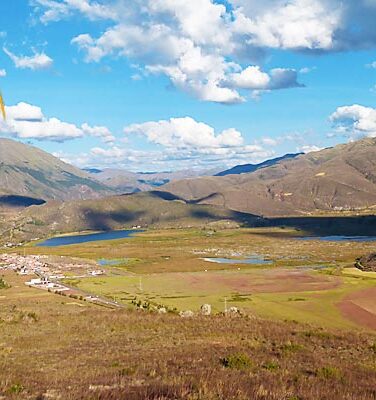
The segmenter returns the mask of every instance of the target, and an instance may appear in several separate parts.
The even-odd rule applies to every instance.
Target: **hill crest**
[[[98,197],[112,193],[108,187],[94,179],[89,175],[83,171],[38,148],[15,141],[10,139],[0,138],[0,196],[16,196],[47,200],[55,199],[59,200],[80,199]]]

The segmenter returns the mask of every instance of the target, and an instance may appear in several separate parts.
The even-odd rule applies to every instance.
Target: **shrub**
[[[305,301],[308,299],[300,297],[293,298],[295,297],[291,297],[287,300],[291,302],[293,301],[296,302]]]
[[[281,346],[281,350],[286,353],[296,352],[304,349],[304,346],[299,344],[288,342]]]
[[[33,323],[38,322],[39,319],[36,313],[34,312],[27,312],[21,311],[17,313],[19,314],[14,315],[14,317],[12,321],[14,323],[24,322],[29,323]]]
[[[46,224],[45,222],[40,220],[34,219],[30,221],[27,223],[33,225],[38,226],[45,226]]]
[[[319,377],[326,379],[336,379],[340,378],[341,374],[341,373],[338,368],[329,366],[325,366],[317,370],[316,375]]]
[[[21,384],[17,383],[15,384],[13,384],[9,389],[9,393],[15,394],[19,394],[24,391],[24,387]]]
[[[278,370],[280,368],[279,364],[273,361],[271,361],[266,363],[262,366],[262,367],[267,370],[272,372]]]
[[[318,331],[310,330],[305,332],[304,331],[304,336],[308,337],[309,338],[316,337],[322,339],[329,339],[334,337],[333,334],[326,332],[322,331]]]
[[[6,289],[10,287],[1,277],[0,280],[0,289]]]
[[[27,318],[34,321],[35,322],[37,322],[39,318],[38,317],[36,313],[34,312],[28,312],[26,315]]]
[[[119,375],[122,376],[130,376],[135,374],[136,372],[137,371],[133,368],[131,367],[127,367],[125,368],[121,368],[123,369],[119,370]]]
[[[247,369],[252,368],[253,364],[250,358],[246,354],[242,353],[237,353],[228,356],[222,359],[221,360],[222,365],[226,368],[237,369]]]

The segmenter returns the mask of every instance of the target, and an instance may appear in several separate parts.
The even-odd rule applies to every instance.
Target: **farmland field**
[[[372,250],[375,245],[371,242],[325,242],[317,240],[303,241],[296,238],[303,233],[291,229],[269,228],[211,231],[194,229],[149,231],[142,233],[131,239],[97,242],[53,248],[26,247],[27,253],[61,255],[94,260],[107,260],[109,265],[105,266],[106,275],[100,277],[72,279],[66,282],[87,292],[103,296],[129,306],[142,302],[176,311],[190,310],[198,312],[202,304],[211,304],[214,313],[222,312],[228,307],[235,306],[246,314],[269,318],[286,319],[312,323],[319,326],[376,329],[375,291],[376,281],[374,274],[362,272],[352,268],[356,257]],[[235,262],[249,256],[259,256],[270,261],[271,265],[265,265],[261,262],[250,265]],[[226,257],[234,259],[234,264],[208,262],[207,257]],[[368,303],[358,299],[363,290],[368,290]],[[361,311],[363,317],[358,319],[356,309]]]

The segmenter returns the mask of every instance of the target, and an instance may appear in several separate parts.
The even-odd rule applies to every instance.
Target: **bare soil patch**
[[[341,281],[337,277],[329,276],[324,276],[304,271],[290,270],[282,271],[261,271],[258,273],[243,274],[241,273],[237,276],[233,274],[219,273],[212,273],[205,276],[189,276],[187,283],[194,289],[204,289],[208,287],[225,287],[239,293],[276,293],[293,292],[316,291],[335,289],[341,285]],[[187,279],[183,274],[183,279]]]
[[[370,288],[359,291],[352,293],[344,298],[338,305],[338,307],[344,316],[357,324],[371,329],[376,330],[376,288]]]

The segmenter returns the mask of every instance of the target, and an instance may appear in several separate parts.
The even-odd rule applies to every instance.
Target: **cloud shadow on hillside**
[[[114,229],[120,225],[129,223],[134,222],[143,215],[144,215],[144,211],[131,212],[127,210],[121,211],[112,212],[104,211],[99,211],[91,209],[84,209],[81,211],[84,216],[87,224],[87,229],[91,230],[108,231]]]
[[[191,210],[190,213],[191,218],[215,221],[222,219],[231,220],[245,226],[265,226],[266,222],[263,218],[253,214],[245,213],[208,205],[199,205],[200,202],[218,194],[213,194],[204,198],[190,201],[185,200],[182,198],[169,192],[159,191],[155,190],[148,192],[151,196],[168,201],[180,201],[188,205],[197,205],[197,208]]]
[[[181,201],[187,204],[196,205],[200,204],[201,202],[206,201],[214,197],[219,196],[217,195],[222,196],[222,194],[218,193],[213,193],[207,196],[198,199],[192,200],[187,200],[183,198],[169,192],[154,190],[147,193],[157,198],[169,201]]]
[[[228,210],[228,215],[222,217],[225,219],[229,219],[250,227],[287,227],[294,228],[312,236],[340,235],[349,236],[376,236],[376,215],[360,216],[344,216],[304,217],[275,217],[265,218],[252,214]],[[187,201],[180,197],[168,192],[160,191],[151,191],[150,194],[161,199],[169,201],[179,200],[187,204],[198,205],[199,203],[217,195],[215,192],[209,196],[191,201]],[[209,206],[202,206],[206,209],[194,210],[191,213],[192,217],[213,220],[218,220],[219,216],[215,211],[215,206],[211,211]]]
[[[268,221],[271,226],[281,227],[282,226],[294,228],[302,231],[310,235],[319,236],[335,235],[354,236],[376,236],[376,215],[368,215],[364,216],[339,216],[317,217],[295,217],[273,218],[269,218]]]
[[[29,207],[33,205],[41,205],[46,203],[46,200],[31,197],[18,195],[3,195],[1,196],[0,197],[0,207],[6,207],[15,208],[19,207],[21,208],[25,207]]]

